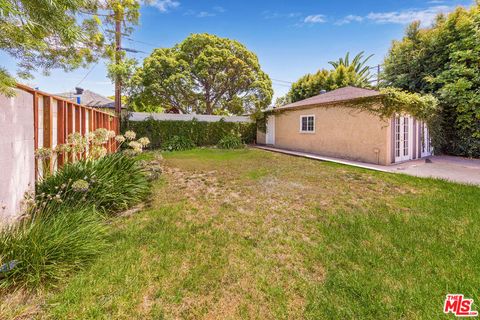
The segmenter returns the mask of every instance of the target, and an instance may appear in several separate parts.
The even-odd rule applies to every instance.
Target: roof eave
[[[383,94],[380,94],[371,96],[364,97],[360,97],[351,99],[347,99],[330,102],[317,103],[311,104],[288,107],[288,105],[283,107],[275,108],[271,111],[284,111],[302,109],[306,109],[318,107],[323,106],[335,105],[340,104],[347,102],[361,100],[368,99],[372,99],[379,98],[383,96]]]

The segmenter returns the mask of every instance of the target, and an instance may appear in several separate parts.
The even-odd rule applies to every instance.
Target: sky
[[[157,47],[170,47],[180,42],[192,33],[207,33],[238,40],[258,56],[262,69],[272,78],[275,97],[283,96],[289,89],[290,84],[306,73],[313,73],[322,68],[329,68],[328,61],[335,60],[349,52],[353,55],[361,51],[374,55],[369,62],[372,67],[381,64],[393,40],[402,38],[406,25],[415,20],[420,20],[423,26],[428,26],[438,12],[450,12],[457,6],[469,6],[473,4],[473,0],[391,0],[375,1],[371,0],[353,1],[303,0],[151,0],[141,6],[140,23],[129,38],[123,40],[125,46],[142,52],[128,55],[141,61]],[[70,91],[76,86],[91,90],[107,96],[113,95],[114,87],[106,75],[105,61],[101,61],[86,68],[67,73],[57,70],[52,71],[50,75],[35,74],[35,79],[25,82],[46,92],[56,93]],[[16,69],[16,61],[0,51],[0,65],[5,67],[13,74]]]

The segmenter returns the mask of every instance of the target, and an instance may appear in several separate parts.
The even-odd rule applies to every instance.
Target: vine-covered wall
[[[244,143],[254,143],[256,135],[256,123],[226,122],[222,120],[217,122],[202,122],[195,119],[192,121],[167,121],[148,119],[144,121],[129,121],[124,124],[123,131],[128,130],[132,130],[136,132],[138,136],[144,136],[150,139],[152,148],[161,148],[163,143],[176,136],[189,138],[198,146],[211,146],[216,145],[223,137],[232,133],[236,134],[240,134]]]

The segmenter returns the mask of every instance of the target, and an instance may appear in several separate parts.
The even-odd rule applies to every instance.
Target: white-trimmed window
[[[304,116],[300,116],[300,132],[305,133],[314,133],[315,131],[315,116],[313,115],[302,115]]]

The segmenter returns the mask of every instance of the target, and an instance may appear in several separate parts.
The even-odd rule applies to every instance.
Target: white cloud
[[[217,16],[217,14],[220,14],[226,12],[226,11],[227,10],[222,7],[217,6],[212,8],[212,11],[202,11],[188,10],[183,14],[186,16],[193,16],[199,18],[204,18]]]
[[[302,15],[298,12],[283,13],[267,11],[264,11],[263,13],[264,19],[288,19],[297,18]]]
[[[414,21],[420,21],[422,26],[427,26],[433,23],[436,17],[440,13],[447,13],[453,10],[455,7],[439,5],[440,6],[433,6],[423,9],[411,9],[398,11],[384,12],[372,12],[365,16],[349,15],[335,22],[338,25],[342,25],[357,22],[369,21],[381,24],[408,24]],[[442,1],[440,0],[432,0],[435,1]]]
[[[217,6],[213,7],[213,10],[217,12],[222,13],[226,12],[226,9],[220,6]]]
[[[175,0],[151,0],[147,2],[149,5],[154,7],[158,9],[159,11],[164,13],[170,11],[168,10],[176,8],[180,6],[180,2]]]
[[[209,12],[205,11],[202,11],[195,15],[199,18],[212,17],[217,15],[214,13]]]
[[[320,23],[324,23],[326,22],[325,17],[324,15],[318,14],[316,15],[311,15],[307,16],[304,20],[304,23],[315,24]]]
[[[348,24],[352,22],[362,22],[364,19],[364,17],[356,15],[347,15],[342,19],[335,22],[335,24],[340,25]]]
[[[374,22],[379,23],[409,24],[414,21],[420,21],[423,26],[429,25],[435,20],[436,16],[440,13],[447,13],[453,10],[453,7],[445,6],[434,6],[424,9],[415,9],[399,11],[385,12],[373,12],[368,14],[366,18]]]

